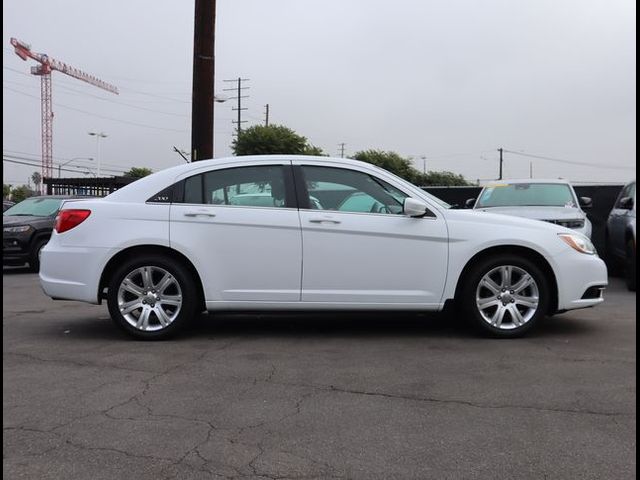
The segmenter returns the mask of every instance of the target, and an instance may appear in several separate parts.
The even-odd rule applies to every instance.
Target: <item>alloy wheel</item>
[[[483,320],[493,327],[503,330],[512,330],[523,326],[533,318],[539,308],[540,294],[538,286],[532,275],[522,268],[511,265],[502,265],[491,270],[482,277],[476,289],[476,306]]]
[[[181,288],[177,280],[171,273],[164,269],[156,266],[142,266],[128,273],[122,280],[118,289],[117,298],[118,309],[123,318],[133,327],[142,331],[159,331],[169,326],[179,315],[183,301],[183,296]]]

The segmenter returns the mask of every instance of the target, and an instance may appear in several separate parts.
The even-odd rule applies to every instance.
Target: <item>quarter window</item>
[[[310,209],[329,210],[348,212],[384,214],[402,214],[404,201],[407,195],[384,181],[365,173],[352,170],[328,167],[302,166],[308,195]]]
[[[257,166],[255,167],[243,167],[212,171],[189,178],[185,181],[184,202],[218,205],[247,206],[254,207],[283,207],[287,206],[284,173],[284,166]]]

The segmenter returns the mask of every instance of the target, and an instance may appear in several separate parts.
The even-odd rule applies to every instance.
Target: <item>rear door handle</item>
[[[331,219],[310,219],[309,221],[310,223],[319,224],[340,224],[341,222],[337,220]]]
[[[212,212],[204,210],[200,211],[187,211],[183,213],[184,216],[189,217],[195,217],[199,216],[214,217],[216,216],[216,214]]]

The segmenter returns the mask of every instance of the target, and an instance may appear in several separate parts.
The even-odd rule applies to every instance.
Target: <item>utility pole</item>
[[[191,155],[192,161],[213,158],[214,104],[214,83],[215,61],[214,55],[215,33],[215,22],[216,0],[195,0],[193,62],[192,99],[192,124]]]
[[[344,158],[345,151],[345,147],[346,143],[343,142],[338,144],[340,147],[340,154],[341,158]]]
[[[502,180],[503,178],[503,148],[499,148],[498,151],[500,155],[500,159],[499,174],[499,180]]]
[[[269,125],[269,104],[266,104],[265,107],[265,126],[268,127]]]
[[[533,179],[533,163],[534,162],[530,161],[530,178]]]
[[[246,120],[242,120],[242,111],[247,110],[247,108],[242,106],[242,99],[250,97],[247,95],[242,96],[242,91],[250,88],[248,87],[243,87],[242,82],[250,81],[249,79],[243,78],[238,77],[237,79],[232,79],[224,80],[224,82],[236,82],[238,86],[222,90],[227,91],[236,91],[236,97],[229,97],[229,99],[237,99],[237,107],[231,109],[237,112],[237,120],[231,122],[237,125],[236,135],[239,135],[242,130],[242,124],[247,122]]]
[[[425,176],[427,172],[426,169],[426,156],[421,156],[420,158],[422,159],[423,163],[423,173]]]

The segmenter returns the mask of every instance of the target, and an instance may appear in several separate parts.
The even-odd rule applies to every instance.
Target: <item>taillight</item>
[[[54,228],[57,233],[62,233],[71,229],[77,226],[87,219],[91,213],[91,210],[81,209],[61,210],[57,215]]]

